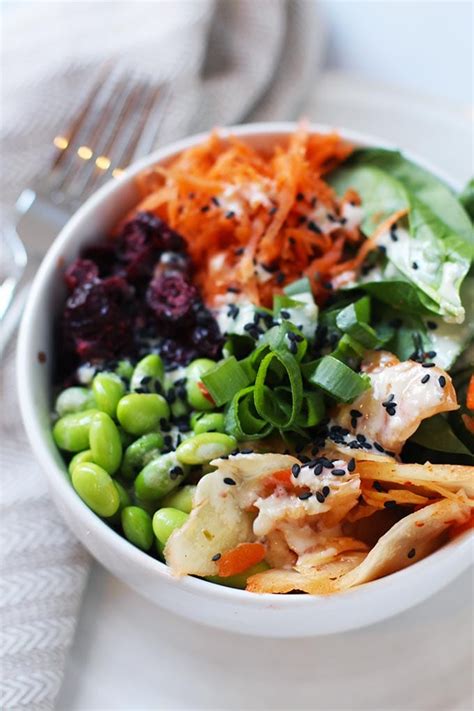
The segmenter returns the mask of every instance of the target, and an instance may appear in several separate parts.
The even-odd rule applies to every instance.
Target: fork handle
[[[28,260],[31,258],[42,259],[54,239],[69,218],[69,214],[59,205],[55,205],[51,202],[51,198],[43,196],[39,190],[25,189],[18,198],[15,207],[18,218],[16,224],[16,229],[27,252]]]

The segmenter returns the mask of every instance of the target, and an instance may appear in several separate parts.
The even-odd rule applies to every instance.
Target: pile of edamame
[[[182,373],[166,372],[159,354],[149,354],[134,365],[129,361],[121,361],[112,369],[98,371],[87,386],[68,387],[58,395],[55,405],[53,432],[54,441],[65,457],[72,485],[79,496],[93,511],[126,537],[133,545],[162,559],[165,545],[172,532],[184,524],[191,511],[195,484],[209,469],[209,462],[236,449],[236,439],[224,433],[224,416],[205,395],[199,385],[201,376],[216,365],[211,359],[196,359]]]

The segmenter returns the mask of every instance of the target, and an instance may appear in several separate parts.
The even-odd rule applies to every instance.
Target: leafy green
[[[363,230],[369,235],[388,216],[401,209],[408,209],[408,218],[399,222],[408,226],[408,233],[403,229],[397,231],[398,238],[392,240],[387,236],[381,238],[387,259],[382,258],[382,265],[370,270],[356,285],[390,304],[394,298],[398,308],[416,314],[431,312],[440,315],[449,321],[462,322],[464,313],[458,290],[468,270],[474,253],[474,232],[467,213],[450,189],[428,172],[407,160],[398,152],[376,149],[364,149],[355,152],[347,162],[330,176],[330,182],[340,194],[351,186],[360,193],[365,216]]]
[[[474,246],[474,233],[472,225],[464,208],[454,193],[445,183],[428,171],[407,159],[398,151],[376,148],[356,150],[342,168],[360,166],[365,172],[369,167],[383,172],[388,176],[403,186],[408,193],[415,195],[418,201],[422,203],[448,227],[451,233],[457,234],[470,245],[472,250]],[[396,195],[392,189],[391,200]]]
[[[436,415],[428,419],[423,420],[415,433],[411,438],[412,441],[428,449],[443,452],[473,456],[469,449],[465,445],[455,434],[446,418],[441,415]]]
[[[459,198],[459,199],[470,219],[474,222],[474,178],[472,178],[467,184],[464,189]]]

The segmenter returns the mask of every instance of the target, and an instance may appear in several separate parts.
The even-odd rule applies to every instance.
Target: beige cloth
[[[310,81],[314,82],[321,50],[321,32],[312,0],[160,0],[153,2],[43,2],[11,4],[3,9],[2,107],[0,145],[3,168],[0,179],[1,206],[8,212],[22,188],[28,185],[47,163],[52,137],[67,125],[74,108],[96,80],[103,61],[109,59],[158,83],[165,81],[172,87],[170,103],[157,140],[161,144],[188,133],[249,119],[284,119],[296,117]],[[0,649],[1,658],[0,709],[52,709],[61,683],[65,657],[74,632],[82,592],[87,579],[88,557],[60,519],[48,496],[45,482],[29,449],[20,420],[14,385],[14,362],[12,348],[2,366],[0,529],[2,575]]]

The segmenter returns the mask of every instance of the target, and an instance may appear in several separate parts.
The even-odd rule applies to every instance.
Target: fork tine
[[[112,71],[106,81],[101,85],[88,106],[83,119],[75,132],[74,143],[70,143],[63,153],[63,162],[50,174],[49,187],[52,195],[63,190],[76,172],[79,159],[84,164],[93,156],[89,145],[89,141],[93,136],[97,126],[102,120],[108,104],[113,98],[116,93],[116,87],[120,82],[120,78],[115,71]]]
[[[149,154],[151,150],[155,147],[157,134],[159,130],[169,102],[171,94],[168,86],[165,84],[160,86],[159,90],[155,93],[152,105],[146,121],[144,121],[138,143],[132,156],[130,162]]]
[[[135,107],[141,105],[141,88],[132,77],[124,82],[121,91],[112,96],[105,109],[100,120],[96,126],[94,132],[89,141],[89,145],[93,147],[94,155],[83,167],[81,171],[75,174],[70,184],[65,186],[65,190],[71,198],[79,197],[102,177],[109,167],[113,159],[113,146],[116,136],[130,120],[130,112],[135,113]],[[102,160],[106,168],[100,169]]]
[[[113,148],[113,163],[115,168],[122,169],[128,165],[136,154],[137,147],[141,140],[145,126],[147,125],[155,103],[161,92],[161,88],[151,87],[147,82],[144,86],[141,104],[138,108],[134,110],[134,114],[131,120],[123,126],[123,130],[117,133],[115,142]]]

